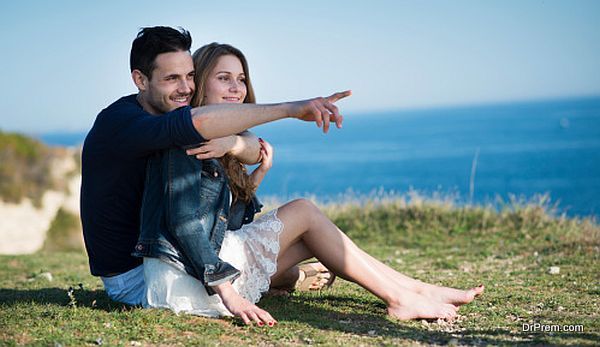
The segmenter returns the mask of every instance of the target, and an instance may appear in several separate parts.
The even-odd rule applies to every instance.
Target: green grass
[[[468,287],[483,283],[487,286],[485,294],[473,303],[461,308],[459,319],[452,324],[420,321],[399,322],[386,318],[384,305],[372,295],[354,284],[339,279],[331,290],[320,293],[295,293],[290,298],[268,297],[258,303],[281,322],[274,328],[247,327],[232,319],[212,319],[184,315],[178,316],[166,310],[148,310],[123,306],[108,299],[99,280],[89,275],[86,256],[80,252],[41,253],[27,256],[0,256],[0,345],[34,344],[39,345],[238,345],[413,345],[417,344],[492,345],[532,344],[537,345],[597,345],[600,341],[600,285],[599,281],[600,229],[593,221],[550,217],[538,206],[521,206],[497,212],[482,208],[457,208],[443,204],[426,204],[407,205],[397,200],[380,204],[333,206],[326,208],[328,215],[363,248],[399,271],[425,281],[456,287]],[[526,323],[583,325],[584,332],[524,332],[521,327]],[[550,266],[560,266],[560,274],[549,274]],[[43,272],[51,272],[53,280],[49,281]],[[75,288],[69,297],[69,287]]]

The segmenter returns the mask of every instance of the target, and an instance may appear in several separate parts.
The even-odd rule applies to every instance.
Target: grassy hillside
[[[237,320],[220,320],[174,314],[164,310],[148,310],[120,305],[107,298],[98,279],[89,275],[86,256],[80,252],[41,253],[29,256],[0,256],[0,345],[32,344],[55,345],[237,345],[404,345],[427,344],[474,345],[597,345],[600,340],[600,288],[598,266],[600,258],[600,227],[589,220],[579,220],[550,217],[540,206],[521,206],[497,212],[482,208],[458,208],[441,204],[406,205],[398,200],[380,204],[329,206],[327,212],[360,246],[399,271],[426,281],[456,287],[468,287],[483,283],[487,292],[473,304],[461,308],[459,319],[452,323],[419,321],[399,322],[388,319],[380,301],[354,284],[339,279],[331,290],[320,293],[295,293],[290,298],[268,297],[258,303],[279,320],[280,324],[274,328],[245,327]],[[543,332],[523,331],[523,325],[536,323],[554,325],[581,331]]]
[[[30,198],[38,205],[45,191],[55,188],[56,184],[50,174],[52,160],[56,157],[57,153],[40,142],[26,136],[14,133],[8,133],[0,131],[0,199],[9,202],[18,203],[24,198]]]

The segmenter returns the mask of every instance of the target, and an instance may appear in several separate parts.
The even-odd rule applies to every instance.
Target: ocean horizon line
[[[526,99],[487,101],[468,103],[446,104],[424,106],[383,108],[381,109],[374,108],[370,110],[364,109],[360,109],[349,111],[344,113],[347,117],[358,118],[369,116],[384,116],[394,114],[428,113],[442,111],[472,110],[499,107],[508,107],[557,103],[572,102],[600,101],[600,94],[591,94],[589,95],[561,96],[553,97],[545,97]],[[32,130],[28,130],[4,128],[0,125],[0,131],[7,132],[17,133],[36,138],[44,142],[44,138],[50,136],[79,134],[88,132],[90,128],[70,129],[66,130],[62,129]]]
[[[276,147],[275,164],[260,189],[262,196],[277,195],[289,196],[308,191],[319,197],[332,196],[351,188],[362,194],[378,187],[403,192],[412,187],[418,191],[457,190],[463,196],[472,196],[474,202],[479,203],[497,195],[515,194],[528,196],[548,192],[554,201],[561,200],[560,207],[570,215],[598,215],[600,206],[596,197],[600,191],[600,143],[598,136],[600,128],[600,97],[556,98],[549,100],[525,101],[410,111],[369,112],[369,117],[347,115],[343,131],[334,130],[326,136],[311,124],[289,120],[267,124],[251,129]],[[85,138],[87,130],[46,133],[41,141],[52,146],[78,147]],[[323,176],[335,178],[323,180]]]
[[[445,104],[399,108],[364,110],[362,109],[348,112],[349,115],[357,116],[370,115],[382,115],[392,113],[434,112],[440,110],[462,110],[477,109],[499,107],[511,107],[523,105],[533,105],[572,102],[600,101],[600,94],[590,94],[586,95],[563,96],[551,97],[545,97],[525,99],[486,101],[470,103]]]

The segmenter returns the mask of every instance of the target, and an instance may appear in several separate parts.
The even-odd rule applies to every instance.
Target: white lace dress
[[[241,275],[233,282],[234,289],[243,297],[254,304],[260,300],[262,294],[268,290],[270,285],[270,277],[276,272],[277,258],[279,251],[279,236],[283,228],[283,224],[277,216],[277,210],[272,210],[249,224],[243,225],[241,229],[233,231],[226,230],[219,257],[241,271]],[[151,307],[172,309],[177,314],[182,312],[197,315],[215,317],[232,315],[225,307],[218,295],[209,296],[201,282],[195,278],[165,262],[155,258],[144,258],[144,274],[147,287],[147,305]]]

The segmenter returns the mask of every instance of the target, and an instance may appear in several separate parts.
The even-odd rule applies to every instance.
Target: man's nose
[[[178,92],[182,94],[185,94],[190,93],[193,91],[194,87],[194,82],[186,79],[185,79],[181,81],[178,86]]]

